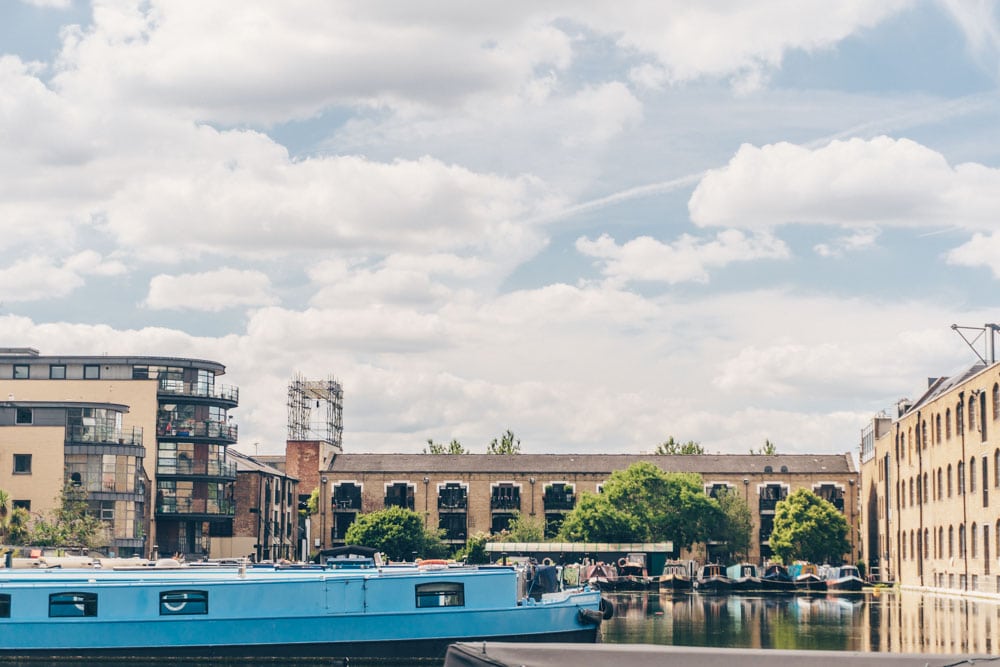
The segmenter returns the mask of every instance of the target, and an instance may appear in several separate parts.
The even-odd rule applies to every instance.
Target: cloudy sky
[[[1000,322],[1000,7],[989,0],[712,0],[537,0],[505,3],[293,0],[5,0],[0,3],[0,346],[32,346],[47,354],[143,354],[209,358],[228,366],[224,382],[240,386],[240,450],[279,453],[286,433],[285,391],[294,373],[343,382],[345,450],[419,452],[429,438],[482,452],[490,440],[511,428],[526,452],[645,452],[668,437],[701,442],[709,452],[744,453],[769,439],[788,453],[855,451],[865,422],[903,396],[917,397],[929,376],[947,375],[976,360],[951,326]]]

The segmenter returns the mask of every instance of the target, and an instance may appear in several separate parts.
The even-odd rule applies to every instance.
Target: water
[[[616,615],[603,625],[603,641],[607,643],[637,643],[735,648],[773,648],[777,649],[950,654],[1000,654],[1000,602],[947,597],[916,592],[882,590],[853,595],[785,596],[738,596],[658,593],[604,594],[615,603]]]

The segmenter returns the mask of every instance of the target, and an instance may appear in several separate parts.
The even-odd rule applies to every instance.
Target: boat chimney
[[[247,564],[246,557],[240,560],[238,572],[238,576],[241,578],[246,578]]]

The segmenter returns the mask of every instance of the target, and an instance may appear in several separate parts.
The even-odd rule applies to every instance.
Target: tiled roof
[[[650,461],[669,472],[697,472],[703,474],[764,474],[766,465],[771,467],[774,474],[781,474],[781,466],[787,466],[787,473],[834,473],[845,474],[857,472],[851,454],[825,455],[738,455],[544,454],[499,455],[477,454],[454,455],[373,453],[369,454],[340,454],[335,456],[327,472],[334,473],[389,472],[416,473],[544,473],[586,473],[609,474],[641,461]]]

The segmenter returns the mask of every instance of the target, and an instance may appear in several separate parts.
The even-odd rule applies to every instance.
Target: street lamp
[[[320,505],[321,533],[320,544],[320,549],[324,549],[326,546],[327,537],[326,530],[326,521],[327,505],[329,501],[327,494],[326,487],[328,480],[327,476],[322,476],[320,480],[321,484],[319,501]]]

